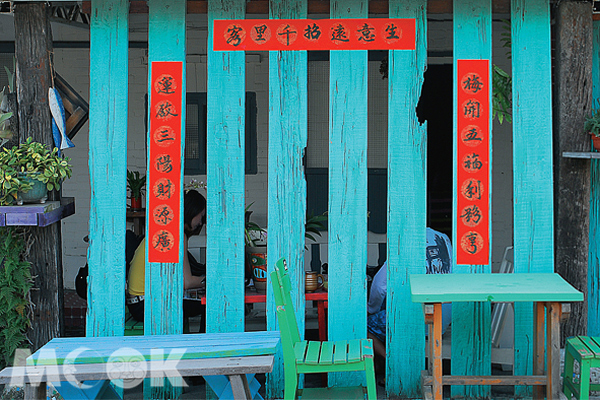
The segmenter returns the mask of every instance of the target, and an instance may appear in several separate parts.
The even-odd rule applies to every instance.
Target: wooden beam
[[[452,14],[453,4],[452,0],[427,0],[428,14]],[[269,14],[269,0],[253,0],[247,2],[246,9],[246,14]],[[308,2],[308,14],[329,14],[330,8],[330,2],[327,0],[313,0]],[[188,0],[187,5],[187,14],[206,14],[208,9],[208,1],[204,0]],[[370,14],[389,14],[389,2],[386,0],[372,0],[368,4]],[[134,0],[130,2],[130,13],[135,14],[140,13],[145,14],[149,13],[146,0]],[[510,13],[510,0],[493,0],[492,5],[492,13]],[[89,13],[91,9],[90,5],[90,1],[82,1],[82,8],[83,12]],[[598,20],[600,18],[597,14]]]

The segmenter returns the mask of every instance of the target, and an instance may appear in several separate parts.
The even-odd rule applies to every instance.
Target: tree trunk
[[[592,103],[592,27],[591,6],[589,2],[564,1],[559,3],[556,12],[555,39],[556,45],[554,149],[555,199],[555,271],[580,291],[587,293],[590,192],[590,160],[563,158],[562,153],[566,151],[573,152],[590,151],[590,138],[583,131],[584,120],[589,114]],[[587,302],[574,303],[570,319],[563,325],[562,337],[585,334],[587,329]]]
[[[19,142],[24,142],[27,137],[31,137],[36,141],[54,147],[51,125],[51,115],[48,103],[48,90],[51,85],[52,53],[52,40],[49,16],[49,6],[45,3],[14,3],[15,49],[17,60],[16,80],[19,128]],[[32,276],[34,276],[34,286],[31,292],[31,297],[34,307],[32,323],[28,336],[34,351],[53,338],[61,335],[63,328],[63,285],[61,227],[59,222],[43,228],[33,227],[31,233],[35,239],[28,259],[32,264]],[[49,193],[50,200],[60,200],[60,192]]]

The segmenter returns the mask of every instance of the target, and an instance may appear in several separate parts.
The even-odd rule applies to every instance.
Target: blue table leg
[[[234,400],[232,389],[228,376],[204,376],[205,381],[211,388],[215,393],[219,399],[224,400]],[[252,399],[257,400],[263,400],[262,396],[258,392],[261,386],[257,379],[255,378],[255,374],[246,374]]]

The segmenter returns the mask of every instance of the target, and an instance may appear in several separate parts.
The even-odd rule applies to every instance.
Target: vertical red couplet
[[[489,265],[489,200],[491,191],[490,182],[490,95],[491,85],[489,69],[489,60],[457,60],[457,67],[457,217],[457,265]]]
[[[148,246],[148,262],[179,263],[181,177],[181,145],[183,100],[182,85],[182,62],[151,62],[151,79],[149,101],[149,141],[148,206],[148,230],[147,234]]]

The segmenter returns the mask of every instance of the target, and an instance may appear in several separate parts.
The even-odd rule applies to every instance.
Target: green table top
[[[556,273],[527,273],[503,274],[499,273],[487,274],[458,274],[410,274],[411,297],[413,302],[423,303],[488,301],[493,302],[541,302],[545,301],[560,302],[568,302],[583,301],[583,294],[572,286]]]

